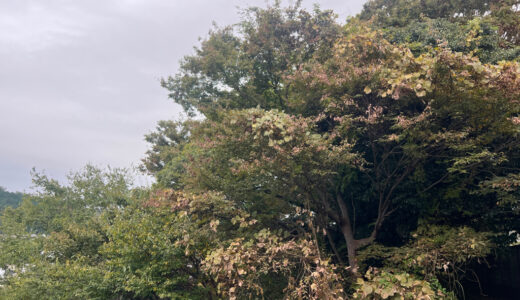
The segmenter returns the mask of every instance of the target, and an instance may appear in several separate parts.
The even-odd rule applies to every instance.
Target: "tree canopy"
[[[0,187],[0,211],[7,207],[14,207],[18,206],[22,199],[22,193],[17,192],[17,193],[10,192],[5,189],[6,188]]]

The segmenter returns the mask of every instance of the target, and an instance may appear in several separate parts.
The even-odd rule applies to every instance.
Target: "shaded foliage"
[[[2,187],[0,187],[0,211],[1,211],[7,207],[15,207],[19,205],[22,200],[22,193],[17,192],[17,193],[10,192],[5,189]]]

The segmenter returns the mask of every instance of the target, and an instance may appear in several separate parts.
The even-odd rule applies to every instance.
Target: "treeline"
[[[22,200],[22,196],[23,194],[19,192],[15,192],[15,193],[7,191],[6,189],[0,186],[0,212],[5,208],[9,206],[10,207],[17,207],[21,201]]]
[[[156,185],[147,189],[134,189],[125,170],[102,170],[89,166],[71,177],[66,186],[37,173],[33,179],[40,192],[26,197],[18,208],[6,208],[1,219],[0,267],[7,271],[1,282],[0,299],[452,299],[463,296],[462,279],[475,280],[469,266],[517,242],[520,225],[520,24],[519,1],[487,1],[369,0],[361,14],[340,24],[332,11],[306,11],[298,5],[283,8],[278,2],[265,8],[246,9],[240,24],[214,28],[195,51],[181,61],[178,73],[161,81],[173,100],[189,114],[204,116],[186,121],[160,121],[156,131],[145,137],[150,144],[142,169],[156,177]]]

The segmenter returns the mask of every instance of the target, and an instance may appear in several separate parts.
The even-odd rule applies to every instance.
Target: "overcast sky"
[[[147,148],[142,136],[154,130],[157,120],[179,118],[182,109],[167,98],[167,93],[159,84],[160,78],[176,73],[178,62],[184,55],[191,54],[200,37],[205,37],[213,21],[222,26],[238,22],[237,7],[265,6],[266,0],[32,0],[0,0],[0,185],[11,191],[30,191],[31,183],[30,171],[33,166],[62,181],[71,170],[76,170],[89,163],[100,166],[127,167],[138,165]],[[322,8],[333,9],[341,20],[360,11],[364,0],[327,0],[318,2]],[[304,1],[304,6],[311,8],[314,1]],[[146,183],[147,178],[140,178],[141,184]]]

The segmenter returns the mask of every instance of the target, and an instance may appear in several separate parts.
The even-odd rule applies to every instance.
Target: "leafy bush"
[[[356,290],[353,295],[353,299],[372,299],[376,300],[383,299],[417,299],[421,300],[428,299],[449,299],[453,297],[440,288],[434,286],[425,280],[421,280],[407,273],[401,272],[393,272],[388,270],[382,269],[369,268],[364,277],[358,279]]]

